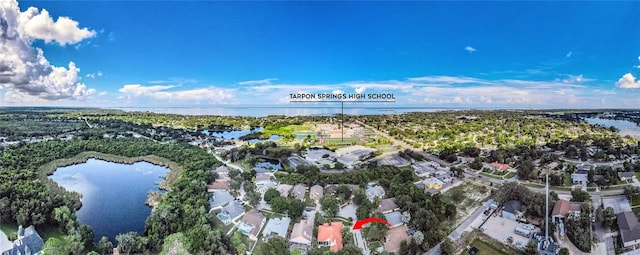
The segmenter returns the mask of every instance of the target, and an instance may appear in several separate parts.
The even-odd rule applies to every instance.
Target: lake
[[[163,177],[170,169],[145,162],[139,162],[129,165],[94,159],[90,159],[85,163],[58,168],[49,178],[56,182],[65,189],[82,193],[82,206],[77,212],[79,222],[91,226],[94,231],[96,243],[102,236],[107,236],[116,245],[115,235],[133,230],[143,236],[145,221],[151,210],[145,203],[149,190],[158,190],[158,183],[163,181]]]
[[[585,118],[585,121],[590,124],[598,124],[606,127],[615,126],[619,131],[618,133],[623,136],[628,135],[632,136],[636,139],[640,139],[640,127],[634,123],[629,121],[621,120],[617,120],[597,118]]]

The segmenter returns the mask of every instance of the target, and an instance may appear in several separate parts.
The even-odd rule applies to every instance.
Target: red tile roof
[[[317,237],[318,242],[327,242],[327,241],[331,244],[330,249],[333,252],[337,252],[343,248],[341,231],[343,226],[342,222],[331,222],[330,224],[326,223],[319,226],[318,229],[318,239]]]
[[[506,164],[496,163],[498,162],[494,162],[489,165],[494,168],[495,168],[500,171],[504,171],[510,168],[510,166]]]

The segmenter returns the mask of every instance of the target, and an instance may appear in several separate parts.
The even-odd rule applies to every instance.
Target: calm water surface
[[[103,236],[107,236],[115,244],[115,236],[119,233],[134,231],[143,235],[145,221],[152,209],[145,204],[147,195],[150,190],[158,190],[157,184],[164,179],[160,178],[169,172],[168,168],[154,165],[146,162],[138,162],[130,165],[115,163],[94,159],[90,159],[85,163],[58,168],[50,178],[66,189],[78,192],[82,194],[81,200],[83,205],[77,214],[80,223],[87,224],[93,228],[96,242]]]
[[[613,126],[619,129],[619,134],[623,136],[628,135],[632,136],[636,139],[640,139],[640,127],[634,123],[629,121],[621,120],[616,120],[596,118],[584,118],[590,124],[598,124],[607,127]]]

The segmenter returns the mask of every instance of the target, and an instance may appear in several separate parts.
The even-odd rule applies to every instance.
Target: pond
[[[279,160],[267,159],[262,159],[263,161],[256,163],[255,167],[267,169],[280,170],[282,169],[282,166]]]
[[[245,130],[223,131],[225,132],[210,132],[207,130],[202,131],[204,134],[220,138],[235,140],[239,140],[239,137],[264,130],[264,128],[260,127],[259,127],[252,130],[249,129]]]
[[[618,133],[623,136],[628,135],[632,136],[636,139],[640,139],[640,127],[634,123],[629,121],[621,120],[617,120],[597,118],[585,118],[585,121],[590,124],[598,124],[607,127],[614,126],[619,130]]]
[[[139,162],[132,164],[122,164],[94,159],[90,159],[85,163],[58,168],[49,178],[56,182],[65,189],[82,193],[82,206],[77,212],[79,222],[91,226],[94,231],[96,243],[103,236],[107,236],[115,244],[115,236],[120,233],[126,233],[133,230],[143,236],[145,221],[152,209],[144,203],[150,190],[158,190],[158,184],[163,180],[162,176],[168,173],[168,168],[145,162]]]

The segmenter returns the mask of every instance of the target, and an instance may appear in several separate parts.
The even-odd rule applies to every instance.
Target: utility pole
[[[548,178],[549,174],[547,172],[546,177],[546,200],[545,219],[545,241],[547,241],[549,240],[548,231],[548,221],[549,203],[549,182]]]
[[[341,142],[343,146],[344,144],[344,101],[342,101],[341,104]]]

